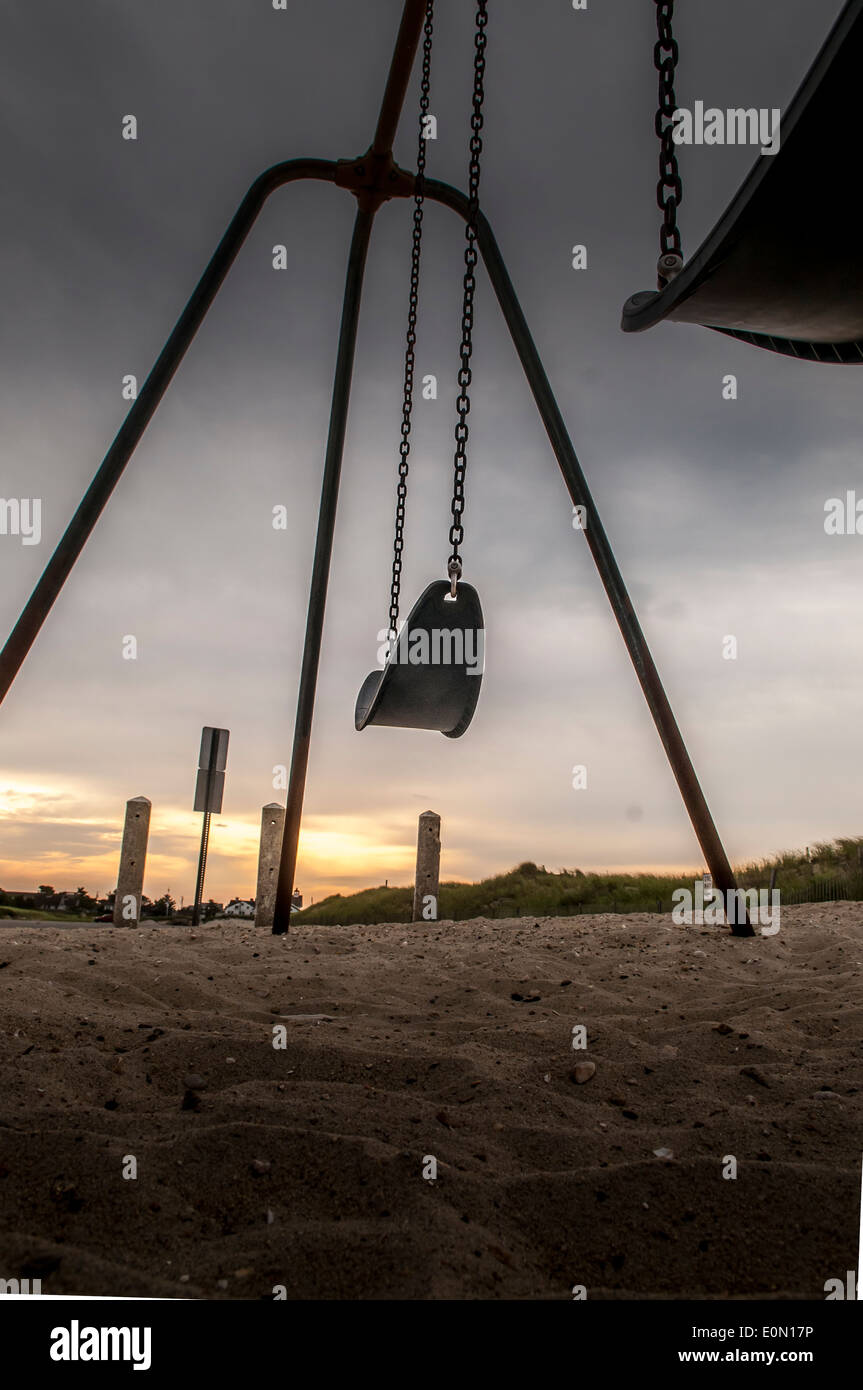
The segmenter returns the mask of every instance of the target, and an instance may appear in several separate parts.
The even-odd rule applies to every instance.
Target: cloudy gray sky
[[[824,500],[859,488],[860,373],[777,358],[697,327],[668,324],[634,338],[618,330],[622,301],[653,283],[658,243],[653,5],[641,0],[591,0],[583,13],[564,0],[491,0],[482,196],[731,858],[737,861],[859,829],[861,643],[857,635],[862,539],[824,535]],[[232,730],[224,811],[212,830],[209,892],[253,894],[259,807],[273,799],[273,766],[288,763],[343,278],[355,200],[331,186],[303,183],[273,194],[4,705],[0,719],[0,884],[113,887],[124,800],[142,793],[154,802],[147,893],[191,896],[200,820],[190,811],[200,727],[207,722]],[[10,0],[4,8],[0,90],[4,207],[0,231],[3,496],[43,498],[42,545],[0,536],[0,626],[8,632],[123,417],[122,376],[145,377],[247,186],[268,165],[291,156],[352,157],[368,146],[401,9],[399,0],[293,0],[280,12],[269,0]],[[464,560],[486,608],[487,667],[478,713],[466,737],[353,727],[353,703],[386,621],[411,207],[395,202],[380,210],[369,257],[298,872],[306,896],[410,877],[417,813],[431,806],[444,818],[443,875],[476,879],[530,857],[551,867],[698,866],[700,854],[502,321],[484,275],[478,288]],[[841,7],[840,0],[687,0],[679,16],[679,102],[785,108]],[[428,207],[417,371],[439,376],[439,400],[417,402],[403,591],[409,602],[446,564],[464,228],[449,211]],[[431,108],[439,120],[428,172],[464,186],[474,5],[439,0]],[[682,149],[684,247],[692,254],[754,160],[748,148]],[[415,82],[395,154],[413,162]],[[290,532],[272,530],[272,506],[289,507]],[[571,269],[572,244],[588,245],[588,270]],[[739,400],[722,401],[724,374],[738,375]],[[588,766],[588,790],[571,789],[573,764]],[[121,139],[123,115],[139,120],[138,141]],[[287,270],[272,270],[273,244],[288,246]],[[722,660],[725,635],[738,637],[738,660]],[[138,638],[138,660],[122,659],[126,634]]]

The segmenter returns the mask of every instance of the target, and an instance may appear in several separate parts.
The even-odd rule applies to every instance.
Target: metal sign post
[[[229,730],[205,726],[202,731],[194,806],[194,810],[203,812],[203,822],[197,874],[192,924],[198,926],[200,919],[209,836],[211,813],[221,813],[225,779],[225,773],[229,735]]]

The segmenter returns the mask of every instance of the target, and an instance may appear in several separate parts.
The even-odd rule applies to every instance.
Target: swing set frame
[[[363,156],[344,160],[293,159],[273,165],[255,180],[244,197],[27,602],[0,655],[0,698],[2,702],[259,214],[271,194],[288,183],[314,178],[352,192],[358,201],[345,282],[294,731],[291,766],[273,926],[274,935],[288,932],[289,926],[343,454],[365,265],[375,215],[384,201],[414,196],[414,175],[395,164],[392,150],[423,26],[427,0],[405,0],[373,141]],[[732,870],[538,352],[489,223],[480,210],[476,226],[478,248],[574,507],[585,508],[588,521],[584,534],[716,888],[731,906],[731,930],[737,937],[754,935]],[[467,221],[471,211],[467,195],[446,183],[425,178],[423,194]]]

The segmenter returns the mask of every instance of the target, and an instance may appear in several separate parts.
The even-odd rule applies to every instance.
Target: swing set
[[[716,888],[729,906],[728,922],[737,937],[754,934],[734,876],[497,244],[479,203],[488,0],[477,0],[468,193],[426,176],[425,119],[429,114],[434,0],[405,0],[374,138],[363,156],[343,160],[293,159],[271,166],[248,190],[0,653],[0,702],[8,691],[259,213],[273,191],[295,180],[320,179],[352,193],[358,201],[345,283],[301,670],[273,932],[288,931],[364,270],[374,218],[384,201],[414,198],[412,255],[386,665],[365,678],[356,702],[355,725],[434,729],[453,739],[465,733],[476,709],[482,676],[471,656],[482,646],[483,616],[477,591],[461,580],[476,263],[481,256],[572,501],[589,520],[585,536]],[[676,213],[683,196],[673,132],[678,48],[672,29],[674,0],[655,0],[658,28],[654,57],[659,76],[660,179],[657,196],[663,215],[658,291],[637,293],[623,306],[623,330],[637,333],[667,319],[703,325],[773,352],[821,363],[863,363],[863,265],[844,150],[831,132],[856,128],[856,76],[863,53],[863,0],[849,1],[784,118],[784,140],[778,153],[761,157],[723,217],[692,260],[684,265]],[[401,628],[399,622],[424,205],[426,197],[453,210],[466,224],[463,301],[447,577],[430,583]],[[392,148],[421,36],[423,44],[419,139],[415,174],[395,164]],[[800,218],[801,191],[816,177],[835,196],[840,216]],[[454,640],[441,659],[414,662],[410,633],[444,632]]]

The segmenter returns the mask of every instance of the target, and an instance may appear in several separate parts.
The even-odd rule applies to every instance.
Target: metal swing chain
[[[429,110],[434,0],[427,0],[424,29],[417,165],[415,188],[408,319],[404,373],[404,386],[395,524],[395,533],[388,635],[394,639],[398,629],[402,560],[412,417],[418,299],[424,206],[424,179],[426,156],[425,124]]]
[[[655,0],[658,30],[658,40],[654,48],[654,63],[659,75],[659,104],[655,119],[655,131],[661,143],[659,162],[660,176],[657,188],[657,202],[664,215],[660,233],[660,255],[658,267],[660,289],[683,268],[682,240],[677,224],[677,210],[684,196],[673,136],[673,117],[676,110],[675,79],[679,50],[673,31],[674,0]]]
[[[465,502],[464,487],[468,433],[467,415],[470,409],[469,389],[472,381],[471,367],[474,293],[476,282],[474,272],[478,258],[476,243],[479,206],[480,158],[482,148],[482,139],[486,35],[487,15],[487,0],[478,0],[476,22],[473,99],[471,122],[469,173],[469,214],[466,225],[465,270],[463,292],[461,359],[457,380],[460,390],[456,404],[458,419],[455,431],[454,482],[451,510],[453,521],[448,535],[452,550],[447,566],[452,596],[456,596],[457,582],[463,572],[459,551],[464,538],[462,519]]]

